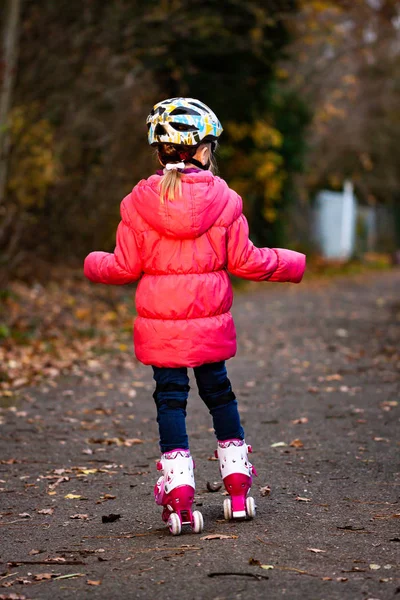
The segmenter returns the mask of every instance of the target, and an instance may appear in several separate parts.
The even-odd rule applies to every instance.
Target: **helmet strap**
[[[196,159],[193,158],[189,159],[185,162],[189,162],[194,165],[203,170],[208,170],[208,169],[210,165],[210,161],[209,161],[204,165],[199,161]]]

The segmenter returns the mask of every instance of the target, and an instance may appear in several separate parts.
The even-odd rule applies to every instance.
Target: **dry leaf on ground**
[[[114,514],[112,513],[108,515],[102,515],[102,523],[106,523],[113,522],[121,518],[121,515],[119,514]]]
[[[55,575],[52,573],[40,573],[35,575],[34,574],[33,579],[36,581],[41,581],[48,580],[52,579]]]
[[[303,442],[299,439],[294,439],[289,445],[291,446],[289,447],[299,448],[303,448],[304,446]]]

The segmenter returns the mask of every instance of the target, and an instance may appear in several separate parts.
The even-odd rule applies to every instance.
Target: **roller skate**
[[[157,469],[162,472],[162,476],[158,480],[155,486],[154,491],[155,499],[157,504],[163,506],[162,520],[167,524],[172,535],[180,535],[182,526],[186,525],[190,526],[195,533],[199,533],[203,530],[204,524],[203,517],[200,511],[192,511],[192,504],[194,499],[195,487],[194,475],[193,471],[195,466],[189,450],[181,449],[176,449],[163,454],[157,464]]]
[[[224,517],[226,520],[247,518],[251,519],[255,517],[256,511],[255,502],[253,498],[248,495],[252,484],[252,474],[257,475],[256,470],[248,460],[248,452],[252,453],[252,448],[246,444],[244,440],[236,439],[219,441],[215,455],[219,460],[220,471],[226,491],[229,493],[229,497],[224,500]]]

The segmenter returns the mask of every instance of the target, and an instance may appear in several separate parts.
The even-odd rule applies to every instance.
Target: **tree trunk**
[[[4,21],[2,31],[2,69],[0,85],[0,216],[4,217],[4,203],[7,174],[7,167],[10,143],[8,127],[8,119],[11,103],[12,91],[15,77],[15,73],[18,49],[20,6],[20,0],[6,0],[6,4],[4,8]]]

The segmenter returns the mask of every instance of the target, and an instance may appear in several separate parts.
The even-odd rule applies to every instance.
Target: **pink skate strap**
[[[228,439],[230,440],[218,441],[218,443],[219,447],[223,448],[227,448],[232,445],[239,447],[245,444],[244,440],[238,439]]]
[[[183,457],[188,458],[190,457],[190,451],[191,450],[178,448],[167,452],[163,454],[163,457],[167,459],[174,459],[179,455]]]

